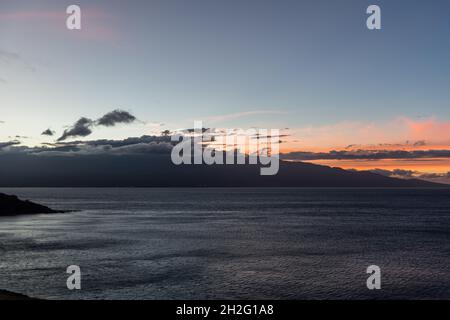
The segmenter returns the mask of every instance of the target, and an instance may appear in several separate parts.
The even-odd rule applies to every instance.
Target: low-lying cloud
[[[431,173],[423,172],[412,170],[396,169],[392,170],[378,169],[374,169],[370,172],[393,178],[410,179],[419,179],[436,182],[450,184],[450,172],[444,173]]]
[[[307,161],[316,160],[370,160],[393,159],[406,159],[429,158],[450,158],[450,150],[414,150],[410,151],[400,150],[342,150],[337,151],[333,150],[328,152],[301,152],[303,151],[286,153],[281,155],[281,159],[292,160],[303,160]]]
[[[20,144],[20,141],[14,140],[15,141],[1,142],[0,143],[0,150],[4,148]]]
[[[172,142],[170,136],[149,136],[145,135],[140,137],[132,137],[121,140],[111,140],[105,139],[86,141],[59,142],[52,144],[47,144],[43,147],[26,149],[21,149],[20,152],[25,153],[42,156],[65,156],[88,155],[124,155],[147,154],[169,154],[173,147],[174,142]],[[9,150],[12,152],[18,153],[20,151],[18,150]]]

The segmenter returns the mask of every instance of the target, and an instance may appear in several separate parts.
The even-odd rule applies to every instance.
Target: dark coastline
[[[4,290],[0,290],[0,301],[9,301],[28,300],[38,300],[24,295]]]
[[[44,214],[65,213],[69,211],[54,210],[48,207],[26,200],[20,200],[17,196],[0,193],[0,216],[10,216],[30,214]]]

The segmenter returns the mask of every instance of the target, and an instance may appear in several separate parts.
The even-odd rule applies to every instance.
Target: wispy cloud
[[[327,152],[291,152],[282,155],[282,158],[292,160],[357,160],[368,160],[391,159],[412,159],[435,158],[450,158],[450,150],[416,150],[412,151],[398,150],[350,150],[352,151],[342,150],[338,151],[334,150]]]
[[[418,121],[406,118],[402,118],[408,129],[411,139],[418,140],[441,140],[450,141],[450,121],[439,121],[434,117],[429,118]]]
[[[257,110],[253,111],[249,111],[220,115],[207,117],[203,119],[205,122],[212,123],[216,123],[233,120],[245,117],[257,116],[258,115],[279,114],[285,114],[285,112],[273,110]]]
[[[21,56],[20,54],[0,49],[0,64],[2,64],[10,66],[14,66],[22,68],[31,72],[35,72],[36,68]],[[2,79],[5,83],[7,80],[2,78]]]

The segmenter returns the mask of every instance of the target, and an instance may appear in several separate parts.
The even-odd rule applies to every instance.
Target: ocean
[[[0,288],[40,298],[53,299],[450,299],[450,189],[392,189],[212,188],[161,189],[157,188],[85,188],[63,189],[30,188],[10,189],[1,188],[0,192],[12,194],[58,209],[77,210],[71,213],[0,218]],[[68,290],[66,267],[77,264],[81,269],[81,290]],[[381,290],[368,290],[366,268],[375,264],[381,268]]]

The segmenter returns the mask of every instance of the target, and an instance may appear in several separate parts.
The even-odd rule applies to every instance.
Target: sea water
[[[0,218],[0,288],[41,298],[56,299],[347,299],[450,298],[450,189],[350,189],[254,188],[172,189],[144,188],[4,189],[0,192],[12,194],[58,209],[77,210],[71,213]],[[68,290],[66,268],[75,264],[81,268],[81,290]],[[366,281],[369,276],[366,271],[371,264],[381,268],[381,290],[367,290]]]

